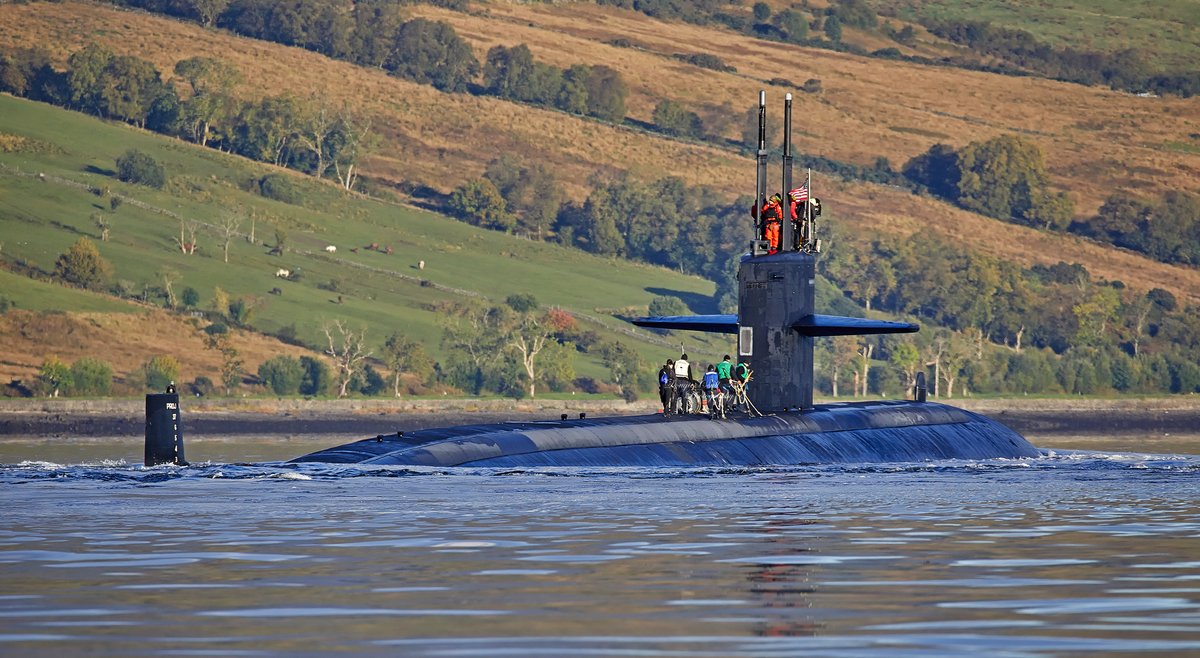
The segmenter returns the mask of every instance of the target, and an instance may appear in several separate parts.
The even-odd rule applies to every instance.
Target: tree
[[[132,148],[116,159],[117,178],[124,182],[144,185],[155,188],[160,189],[165,185],[166,179],[165,169],[152,156]]]
[[[637,391],[645,387],[640,386],[642,378],[638,375],[650,372],[650,367],[640,355],[622,341],[603,342],[597,349],[597,354],[600,358],[610,381],[619,387],[622,398],[628,401],[637,400]]]
[[[581,115],[586,114],[588,110],[588,83],[591,73],[590,68],[582,64],[574,64],[562,73],[562,85],[554,106],[564,111]]]
[[[290,395],[299,392],[301,384],[305,371],[298,360],[292,357],[284,355],[278,355],[262,363],[258,369],[258,376],[278,396]]]
[[[199,292],[190,286],[184,288],[181,294],[180,299],[184,307],[189,309],[194,308],[199,304],[200,298]]]
[[[91,396],[102,397],[110,394],[113,377],[113,370],[109,364],[92,357],[82,357],[72,364],[70,370],[70,384],[69,391],[72,396]]]
[[[492,182],[485,178],[470,180],[452,193],[448,205],[451,211],[473,225],[505,231],[510,231],[515,224],[515,219],[508,211],[504,197]]]
[[[830,354],[830,376],[832,388],[832,394],[835,399],[839,394],[839,380],[848,368],[852,367],[857,356],[859,348],[859,338],[855,336],[834,336],[832,340],[832,348]]]
[[[282,166],[288,163],[292,156],[292,146],[297,140],[297,135],[303,128],[305,114],[298,100],[290,96],[264,97],[258,102],[245,104],[234,124],[235,134],[233,149],[238,154],[260,161]]]
[[[229,263],[229,248],[231,243],[238,234],[242,219],[239,215],[227,212],[222,213],[220,222],[217,228],[218,234],[222,242],[223,262]]]
[[[231,345],[227,333],[206,333],[203,338],[206,349],[220,352],[222,356],[221,379],[226,395],[230,395],[235,388],[242,383],[244,372],[244,362],[240,357],[238,350]],[[223,296],[225,294],[217,287],[216,292]]]
[[[395,397],[401,397],[401,376],[405,373],[414,374],[419,380],[426,380],[432,373],[432,361],[426,352],[422,344],[399,332],[394,332],[384,343],[384,357],[386,365],[393,371],[393,388]]]
[[[835,14],[827,17],[824,23],[824,32],[831,42],[840,42],[842,39],[842,22]]]
[[[686,137],[700,137],[703,132],[703,127],[699,116],[695,113],[687,110],[682,104],[667,99],[658,103],[653,114],[653,121],[659,129],[671,135]]]
[[[784,9],[776,14],[775,19],[775,24],[784,34],[787,41],[791,43],[801,43],[807,39],[809,26],[808,22],[800,12],[792,9]]]
[[[958,201],[963,207],[1000,219],[1017,219],[1026,224],[1064,224],[1063,217],[1069,218],[1071,209],[1069,200],[1064,195],[1054,196],[1047,188],[1048,177],[1041,151],[1036,144],[1015,136],[1003,135],[984,142],[970,143],[958,155],[959,164]]]
[[[154,356],[144,364],[142,369],[146,389],[152,391],[165,391],[168,385],[176,381],[179,377],[180,367],[178,362],[173,356]]]
[[[107,285],[113,275],[113,269],[110,263],[101,256],[95,244],[87,238],[81,238],[56,259],[55,276],[69,284],[92,290],[99,289]]]
[[[603,120],[619,123],[624,120],[626,98],[628,94],[628,88],[618,72],[604,65],[595,65],[591,69],[587,82],[587,113]]]
[[[888,356],[888,363],[899,372],[902,378],[902,385],[906,391],[911,391],[915,384],[915,376],[920,366],[920,355],[916,346],[911,341],[902,341],[892,346]]]
[[[167,298],[167,307],[174,309],[177,305],[177,300],[174,291],[174,284],[178,282],[181,276],[179,272],[173,268],[168,267],[164,267],[159,270],[158,274],[163,283],[163,288]]]
[[[530,398],[536,397],[537,369],[537,358],[552,334],[549,326],[542,317],[537,316],[531,311],[516,313],[514,321],[510,323],[507,332],[507,343],[506,347],[516,353],[527,377]]]
[[[958,200],[960,172],[957,152],[949,145],[939,143],[932,145],[928,151],[909,160],[902,169],[903,175],[910,180],[928,188],[933,195],[947,200],[954,201]]]
[[[374,145],[371,120],[367,118],[361,119],[348,111],[343,111],[335,130],[330,139],[330,154],[336,179],[344,190],[351,191],[358,179],[358,162]]]
[[[50,356],[43,360],[38,372],[37,378],[38,388],[48,397],[57,398],[62,391],[69,388],[71,384],[71,373],[69,367],[56,357]]]
[[[359,369],[363,361],[371,355],[371,351],[367,348],[365,341],[366,331],[364,327],[356,331],[350,328],[341,319],[323,324],[322,329],[327,339],[327,348],[325,352],[334,360],[338,381],[338,398],[346,397],[350,382]]]
[[[232,94],[234,86],[240,81],[240,73],[230,65],[213,58],[198,56],[176,62],[173,72],[187,83],[190,91],[189,97],[183,101],[183,114],[194,142],[206,147],[211,137],[214,124],[232,120],[235,112],[236,103]]]
[[[759,23],[766,22],[771,15],[771,7],[765,2],[760,1],[753,4],[752,9],[752,13],[755,21]]]
[[[534,90],[535,64],[533,56],[527,45],[521,44],[512,48],[501,46],[495,46],[488,51],[483,70],[483,83],[488,92],[502,98],[526,101],[534,100],[535,96]]]
[[[161,93],[164,86],[159,73],[150,62],[131,56],[114,56],[107,62],[101,78],[98,93],[101,115],[131,122],[143,128],[154,103]]]
[[[91,43],[69,56],[65,85],[69,103],[72,108],[94,114],[101,114],[102,106],[100,92],[103,77],[107,66],[113,55],[110,51],[95,43]]]
[[[333,380],[329,366],[324,362],[309,356],[301,356],[299,361],[304,372],[299,389],[301,394],[308,396],[324,395],[332,388]]]
[[[395,45],[391,55],[384,64],[384,68],[394,75],[434,86],[442,91],[455,92],[466,91],[467,83],[478,74],[479,64],[470,46],[447,23],[418,18],[403,24],[396,33]]]
[[[487,379],[487,369],[495,365],[504,346],[506,329],[510,323],[508,317],[512,312],[508,307],[490,307],[475,301],[461,301],[439,308],[439,324],[442,331],[442,348],[451,355],[451,372],[457,379],[458,385],[477,395],[481,392]]]

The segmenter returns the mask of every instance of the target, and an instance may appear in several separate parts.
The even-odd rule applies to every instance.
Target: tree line
[[[334,178],[344,187],[351,190],[357,179],[357,162],[371,143],[370,122],[344,107],[336,106],[318,95],[304,100],[288,95],[263,98],[257,101],[240,101],[233,93],[241,78],[238,71],[222,61],[202,56],[178,61],[168,81],[151,63],[131,55],[117,55],[94,43],[70,55],[65,71],[57,71],[42,48],[23,49],[0,55],[0,90],[105,118],[127,122],[143,128],[260,161],[299,170],[319,178]],[[161,188],[161,182],[138,180]]]
[[[1064,230],[1141,253],[1160,262],[1193,266],[1200,265],[1200,200],[1193,194],[1172,189],[1156,200],[1144,200],[1125,192],[1111,193],[1094,216],[1078,219],[1073,218],[1073,204],[1066,193],[1051,190],[1042,153],[1036,144],[1017,136],[1005,135],[982,142],[973,142],[957,150],[945,144],[936,144],[904,165],[902,172],[908,181],[938,197],[980,214],[1046,230]]]
[[[834,235],[835,244],[820,267],[849,297],[867,308],[910,317],[942,327],[907,338],[859,338],[859,349],[874,345],[876,359],[889,360],[891,345],[908,341],[924,349],[933,345],[953,357],[941,364],[948,376],[963,375],[959,383],[976,391],[1002,393],[1046,392],[1091,393],[1119,391],[1192,393],[1200,390],[1200,368],[1193,360],[1200,334],[1200,308],[1180,306],[1170,292],[1157,288],[1145,293],[1128,289],[1119,281],[1095,281],[1082,265],[1064,263],[1023,269],[1014,264],[967,251],[936,238],[918,234],[899,242],[873,241],[859,248]],[[931,354],[921,363],[933,363],[939,355]]]
[[[508,99],[538,104],[619,123],[624,120],[626,88],[617,71],[604,66],[575,65],[564,70],[535,61],[527,46],[491,48],[482,67],[471,47],[448,23],[421,18],[406,19],[404,2],[389,0],[117,0],[120,4],[194,21],[206,27],[217,26],[248,37],[298,47],[369,68],[382,69],[395,76],[431,86],[443,91],[492,94]],[[457,9],[465,8],[465,0],[433,3]],[[482,84],[477,84],[482,71]]]
[[[1151,73],[1143,55],[1131,48],[1112,53],[1079,50],[1067,47],[1055,48],[1040,42],[1028,31],[997,26],[985,21],[928,20],[924,24],[933,34],[968,47],[980,54],[1000,58],[1022,69],[1030,70],[1052,79],[1089,85],[1107,85],[1114,89],[1138,92],[1170,93],[1187,98],[1200,92],[1200,72],[1166,73]]]

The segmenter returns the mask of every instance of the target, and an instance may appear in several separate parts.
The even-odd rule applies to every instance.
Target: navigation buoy
[[[185,466],[183,437],[178,395],[174,382],[171,382],[164,393],[146,394],[146,418],[144,464],[148,467],[168,463]]]

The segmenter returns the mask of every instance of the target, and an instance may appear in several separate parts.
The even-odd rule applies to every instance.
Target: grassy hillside
[[[60,63],[90,40],[149,60],[166,73],[182,58],[217,55],[243,72],[240,97],[318,94],[370,116],[380,141],[362,170],[378,187],[452,189],[479,174],[496,155],[507,152],[550,168],[577,200],[587,193],[594,178],[625,170],[644,181],[672,174],[732,196],[753,188],[753,161],[733,143],[682,141],[640,129],[663,98],[679,101],[702,116],[708,128],[733,141],[759,88],[767,87],[773,104],[794,87],[770,86],[768,80],[822,80],[822,93],[797,95],[797,147],[805,153],[868,166],[881,156],[898,165],[941,141],[958,147],[1002,134],[1019,134],[1042,147],[1056,187],[1069,191],[1080,215],[1089,215],[1115,190],[1150,199],[1170,190],[1196,191],[1200,172],[1200,121],[1193,99],[1147,98],[1077,85],[881,60],[758,40],[722,29],[649,19],[642,14],[581,3],[558,5],[474,4],[468,14],[415,5],[409,13],[450,22],[482,58],[490,46],[528,44],[538,60],[558,66],[601,63],[618,70],[631,89],[627,125],[619,126],[490,97],[447,93],[315,54],[102,4],[70,2],[0,5],[0,48],[36,44],[49,48]],[[176,269],[208,300],[213,286],[267,299],[255,322],[269,331],[292,325],[310,341],[324,318],[377,323],[376,341],[401,324],[428,344],[437,344],[430,304],[465,290],[495,299],[525,291],[602,321],[595,309],[643,305],[661,288],[693,301],[711,291],[711,284],[658,269],[623,265],[472,228],[407,208],[361,201],[297,177],[309,201],[304,208],[268,201],[243,190],[268,169],[114,125],[103,131],[44,107],[7,100],[0,110],[0,131],[32,137],[50,148],[0,155],[0,163],[102,187],[158,208],[213,224],[227,211],[256,217],[258,242],[272,240],[270,225],[287,229],[293,251],[281,258],[268,256],[263,246],[237,242],[230,267],[223,267],[210,237],[199,255],[186,258],[172,247],[179,220],[129,203],[118,209],[112,240],[101,249],[122,262],[117,276],[150,285],[165,264]],[[1186,302],[1200,300],[1200,271],[1162,264],[1072,237],[1035,231],[975,215],[899,188],[836,180],[817,170],[816,191],[827,202],[824,221],[841,223],[854,239],[931,232],[963,246],[1027,266],[1069,260],[1140,291],[1162,286]],[[94,234],[95,196],[55,180],[13,175],[5,170],[3,210],[14,227],[59,222],[2,252],[47,268],[77,234]],[[123,187],[110,176],[113,159],[131,145],[149,151],[166,164],[174,179],[164,193]],[[681,62],[674,54],[714,53],[737,70],[720,73]],[[280,282],[271,275],[279,267],[303,269],[302,282]],[[395,254],[347,250],[374,242],[393,247]],[[641,350],[655,357],[666,348],[644,343]],[[340,247],[334,258],[320,250],[328,243]],[[595,363],[581,366],[585,375],[599,371]],[[412,266],[420,259],[429,264],[421,273]]]
[[[246,191],[246,185],[272,169],[206,149],[36,103],[0,95],[0,133],[25,137],[25,150],[0,154],[0,234],[4,234],[3,256],[14,268],[50,272],[58,255],[82,235],[94,239],[130,292],[161,287],[164,268],[179,272],[176,293],[189,286],[201,293],[200,308],[209,308],[216,286],[236,297],[250,294],[260,302],[251,319],[256,328],[272,333],[290,325],[305,343],[320,344],[322,323],[337,319],[368,327],[370,342],[376,346],[397,329],[423,341],[437,357],[440,337],[433,304],[471,295],[499,302],[512,293],[532,293],[544,305],[562,306],[580,318],[584,326],[611,338],[632,328],[610,316],[606,310],[645,306],[655,294],[677,295],[704,312],[712,283],[658,268],[598,258],[572,250],[486,231],[413,208],[366,199],[289,172],[306,198],[305,206],[287,205]],[[125,302],[7,274],[0,276],[0,291],[23,309],[146,312]],[[112,173],[114,159],[130,147],[146,152],[164,164],[171,179],[163,191],[119,182]],[[226,264],[213,229],[226,212],[245,217]],[[185,256],[176,245],[182,219],[201,224],[198,253]],[[656,363],[672,344],[637,329],[639,350]],[[277,226],[287,231],[289,249],[282,257],[267,254]],[[111,218],[111,240],[102,243],[92,217],[98,213]],[[279,268],[302,272],[298,282],[275,278]],[[599,365],[580,361],[580,374],[599,375]],[[31,353],[19,367],[35,368],[41,357]],[[108,209],[111,196],[124,200],[114,212]],[[363,249],[372,242],[394,253]],[[334,255],[323,251],[328,244],[339,247]],[[256,240],[248,240],[252,217]],[[90,190],[108,190],[105,199]],[[712,352],[728,348],[713,342]]]
[[[1200,5],[1188,0],[1161,0],[1150,2],[1130,2],[1118,0],[1089,0],[1083,3],[1072,0],[1011,0],[1004,2],[989,0],[905,0],[891,5],[901,16],[958,20],[989,21],[995,25],[1024,30],[1054,46],[1096,51],[1113,52],[1132,48],[1144,52],[1152,63],[1165,70],[1193,70],[1200,59]]]
[[[552,5],[485,4],[466,15],[419,5],[410,11],[449,22],[475,46],[477,57],[495,43],[527,43],[540,60],[561,66],[581,62],[605,64],[619,70],[631,88],[628,113],[634,120],[647,121],[657,100],[670,97],[698,110],[710,123],[725,121],[724,135],[735,137],[742,115],[766,80],[820,78],[824,92],[798,95],[797,147],[807,153],[866,165],[882,155],[896,165],[942,141],[957,146],[1003,134],[1019,134],[1037,143],[1046,155],[1054,186],[1069,191],[1081,216],[1091,214],[1114,189],[1151,199],[1173,189],[1195,190],[1200,171],[1200,127],[1192,99],[1146,98],[1076,85],[872,59],[757,40],[725,30],[652,20],[636,13],[586,4]],[[0,6],[0,46],[41,42],[63,58],[93,35],[118,52],[136,53],[168,71],[180,58],[217,53],[243,71],[242,95],[319,92],[371,115],[383,142],[363,166],[364,175],[385,184],[425,185],[446,192],[479,173],[499,153],[510,153],[551,168],[573,194],[584,194],[592,176],[623,170],[646,180],[670,173],[733,195],[751,189],[754,169],[746,154],[731,148],[682,141],[489,97],[450,94],[307,52],[237,37],[176,21],[83,2]],[[1143,289],[1165,284],[1178,296],[1200,300],[1200,280],[1193,271],[1163,266],[1068,238],[1028,232],[892,188],[834,181],[817,171],[817,184],[833,219],[874,232],[920,224],[920,228],[1023,264],[1057,262],[1067,254],[1081,254],[1080,262],[1097,275]],[[677,52],[714,53],[738,70],[723,74],[670,59]],[[639,46],[620,48],[605,43],[619,37]],[[769,87],[776,102],[785,89]]]

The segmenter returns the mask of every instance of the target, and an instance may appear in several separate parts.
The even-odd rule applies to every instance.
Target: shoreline
[[[658,413],[658,400],[645,399],[630,403],[617,400],[416,399],[412,400],[362,399],[322,400],[284,399],[183,399],[181,403],[185,430],[189,436],[222,435],[324,435],[363,436],[432,427],[512,420],[557,419],[562,415],[629,415]],[[1023,434],[1039,436],[1200,436],[1200,395],[1174,398],[1120,399],[948,399],[945,403],[987,415]],[[144,400],[0,399],[0,440],[11,437],[75,438],[106,436],[140,436],[144,434]]]

